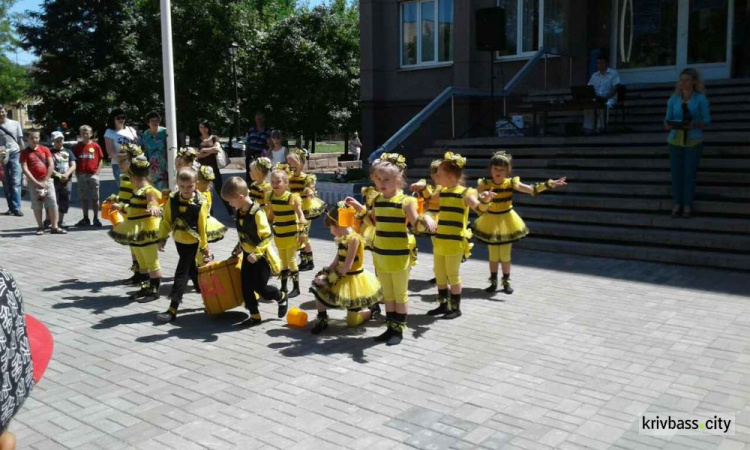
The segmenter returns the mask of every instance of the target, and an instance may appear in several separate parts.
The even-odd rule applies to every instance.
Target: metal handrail
[[[368,160],[371,164],[382,154],[391,151],[408,138],[442,106],[450,99],[452,112],[452,133],[455,138],[455,109],[453,104],[455,97],[472,97],[487,98],[492,97],[490,89],[458,88],[451,86],[444,90],[369,156]],[[543,56],[545,60],[545,90],[547,84],[546,80],[547,68],[547,55],[568,56],[572,61],[572,56],[548,51],[542,46],[511,79],[496,96],[504,99],[513,92],[519,82],[538,64]],[[572,63],[571,65],[571,83],[572,81]]]

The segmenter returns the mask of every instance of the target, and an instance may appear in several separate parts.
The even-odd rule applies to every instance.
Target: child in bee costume
[[[326,206],[324,202],[316,196],[316,176],[312,174],[308,174],[303,172],[307,164],[308,154],[307,150],[296,148],[291,150],[287,158],[287,162],[293,171],[289,181],[291,192],[300,196],[302,203],[302,207],[306,222],[304,233],[304,238],[300,245],[300,260],[299,271],[306,271],[314,269],[313,253],[309,238],[310,225],[312,220],[322,215],[326,211]]]
[[[158,299],[161,276],[158,254],[158,238],[161,210],[160,205],[161,193],[148,182],[150,164],[144,155],[140,155],[131,161],[129,169],[129,176],[133,186],[133,193],[128,204],[125,208],[127,219],[114,227],[109,232],[109,236],[118,243],[130,246],[136,257],[141,275],[144,280],[139,291],[129,297],[142,303]],[[115,204],[111,207],[116,210],[121,209],[121,205]]]
[[[259,157],[251,163],[248,170],[250,178],[253,181],[250,186],[250,194],[256,203],[265,209],[266,203],[266,197],[271,191],[271,185],[268,180],[272,167],[272,163],[270,159],[266,157]]]
[[[205,198],[208,206],[208,210],[210,213],[212,206],[212,194],[211,192],[215,175],[212,167],[207,165],[202,165],[197,172],[197,191],[201,193]],[[223,239],[227,231],[225,226],[209,213],[206,228],[207,242],[214,243]]]
[[[498,285],[498,268],[502,264],[503,273],[502,284],[503,290],[507,295],[514,292],[510,282],[511,260],[511,250],[512,244],[528,235],[529,231],[521,217],[515,212],[512,202],[512,198],[515,191],[521,192],[534,196],[538,195],[548,189],[566,185],[566,178],[527,185],[520,182],[520,177],[512,177],[512,155],[502,151],[494,153],[490,161],[490,178],[479,179],[477,191],[481,197],[486,192],[489,197],[484,197],[480,208],[481,216],[473,223],[474,236],[489,246],[490,285],[485,291],[489,293],[496,292]]]
[[[363,268],[364,260],[364,239],[349,226],[341,224],[339,220],[339,211],[350,208],[343,202],[339,202],[336,207],[329,210],[325,218],[325,223],[334,237],[338,248],[334,261],[327,267],[317,274],[310,290],[316,298],[318,314],[312,333],[319,334],[328,327],[328,317],[327,308],[339,308],[347,310],[347,324],[351,327],[356,327],[380,314],[379,304],[383,299],[382,287],[376,276]]]
[[[111,195],[105,202],[120,204],[120,210],[124,217],[126,217],[126,209],[133,194],[133,186],[130,178],[129,171],[130,163],[132,159],[143,154],[142,149],[136,145],[131,143],[122,145],[117,156],[119,166],[121,170],[118,194]],[[148,277],[141,274],[135,254],[131,249],[131,256],[132,260],[131,269],[133,272],[133,276],[122,281],[122,284],[128,286],[139,286],[143,281],[147,281]]]

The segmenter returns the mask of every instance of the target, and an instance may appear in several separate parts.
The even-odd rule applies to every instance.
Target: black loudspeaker
[[[505,11],[503,7],[487,8],[476,10],[476,37],[477,49],[480,51],[499,51],[505,48]]]

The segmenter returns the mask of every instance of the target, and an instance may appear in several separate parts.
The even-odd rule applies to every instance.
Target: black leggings
[[[184,294],[188,280],[197,280],[198,272],[196,264],[196,256],[199,244],[182,244],[176,242],[176,246],[179,257],[178,263],[175,271],[174,280],[170,296],[172,301],[175,305],[180,303]]]
[[[267,284],[271,274],[269,263],[263,258],[251,264],[247,259],[248,253],[243,251],[243,259],[241,267],[241,279],[243,299],[246,307],[252,314],[259,314],[258,303],[255,294],[256,292],[266,300],[281,300],[281,294],[277,287]]]

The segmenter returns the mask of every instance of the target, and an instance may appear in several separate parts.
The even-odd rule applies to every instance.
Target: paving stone
[[[159,255],[165,278],[160,301],[147,304],[129,302],[117,280],[128,276],[129,251],[108,239],[105,229],[72,229],[67,236],[33,236],[34,218],[29,214],[22,218],[0,216],[0,263],[14,274],[24,293],[27,311],[48,325],[55,339],[55,351],[44,378],[9,427],[17,434],[20,448],[144,448],[276,448],[346,448],[370,450],[400,448],[624,448],[704,448],[739,449],[750,447],[750,281],[745,273],[515,250],[513,273],[515,294],[484,294],[487,275],[486,248],[476,245],[473,258],[463,264],[465,314],[457,321],[441,321],[424,315],[434,304],[430,240],[419,237],[420,261],[410,276],[411,311],[404,343],[396,347],[379,346],[372,339],[383,327],[374,322],[352,331],[345,326],[343,311],[331,311],[332,327],[318,338],[276,319],[275,303],[260,303],[264,324],[251,330],[232,326],[246,317],[241,308],[212,319],[203,314],[200,296],[188,288],[179,320],[166,326],[153,326],[154,313],[164,310],[177,257],[172,246]],[[737,435],[722,437],[679,436],[669,440],[639,435],[636,426],[639,413],[665,411],[738,411]],[[332,260],[336,249],[320,221],[313,223],[312,242],[318,267]],[[228,238],[211,246],[216,255],[228,255],[237,238],[232,229]],[[313,298],[305,292],[291,303],[314,314]],[[315,273],[303,271],[300,284],[308,287]],[[75,205],[69,214],[70,223],[82,214]],[[45,270],[40,272],[36,256],[45,255]],[[112,185],[111,172],[105,169],[103,181]],[[369,253],[365,267],[373,270]],[[222,210],[218,218],[230,224]]]

